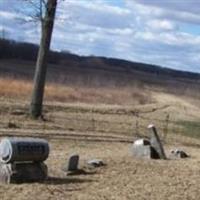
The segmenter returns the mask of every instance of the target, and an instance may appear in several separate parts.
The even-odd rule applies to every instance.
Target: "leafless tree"
[[[29,9],[24,9],[24,13],[23,13],[26,17],[26,21],[40,21],[41,25],[41,36],[39,49],[37,59],[35,72],[34,79],[34,85],[32,93],[30,108],[30,114],[33,118],[37,118],[41,116],[42,116],[43,99],[44,93],[46,75],[47,67],[47,58],[50,47],[53,29],[55,18],[56,11],[58,0],[22,0],[23,2],[27,4]]]
[[[35,74],[34,79],[34,86],[32,94],[30,109],[30,113],[33,118],[37,118],[41,116],[42,114],[42,109],[44,92],[46,75],[47,67],[47,57],[50,46],[50,45],[53,29],[57,4],[57,0],[50,0],[44,1],[46,0],[40,0],[39,11],[39,17],[41,21],[41,37],[39,50],[37,58]],[[43,14],[43,7],[45,11],[44,17]]]

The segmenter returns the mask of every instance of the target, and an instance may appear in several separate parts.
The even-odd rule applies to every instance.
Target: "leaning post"
[[[152,124],[151,123],[148,127],[149,130],[150,128],[151,132],[151,138],[150,142],[152,147],[156,150],[159,155],[161,159],[167,159],[166,155],[164,151],[164,149],[159,136],[157,132],[156,127]]]

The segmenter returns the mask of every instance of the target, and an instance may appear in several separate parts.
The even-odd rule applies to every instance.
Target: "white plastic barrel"
[[[35,162],[41,162],[47,159],[49,154],[49,146],[47,141],[43,139],[37,138],[25,138],[13,137],[9,137],[1,140],[0,147],[0,162],[6,163],[19,162],[24,162],[28,161]]]

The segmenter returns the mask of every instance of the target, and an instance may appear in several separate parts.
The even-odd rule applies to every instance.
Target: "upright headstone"
[[[151,132],[151,137],[150,141],[151,145],[156,151],[158,154],[161,160],[162,159],[167,159],[165,154],[164,149],[158,134],[156,128],[153,124],[150,124],[148,127],[149,130],[150,128]]]
[[[135,158],[139,158],[154,159],[158,159],[160,158],[158,154],[155,150],[150,144],[150,141],[145,139],[139,139],[134,142],[131,151],[132,149],[132,154]]]
[[[78,154],[73,154],[69,157],[67,171],[74,171],[78,170],[79,156]]]

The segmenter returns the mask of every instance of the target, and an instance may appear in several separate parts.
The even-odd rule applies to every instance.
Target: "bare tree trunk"
[[[30,109],[30,113],[33,118],[37,118],[41,116],[42,114],[42,108],[44,92],[46,76],[47,66],[47,58],[50,46],[53,29],[54,22],[56,10],[57,2],[57,0],[48,0],[46,7],[45,16],[41,23],[42,29],[41,39],[40,42],[40,46],[37,59],[35,75],[34,80],[34,86],[32,94]]]

